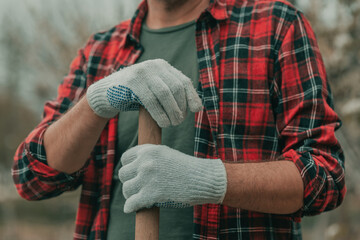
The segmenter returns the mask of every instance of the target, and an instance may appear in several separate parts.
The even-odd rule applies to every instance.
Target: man
[[[258,1],[212,0],[148,0],[141,3],[133,19],[122,23],[110,30],[93,36],[72,63],[70,72],[59,88],[57,100],[46,103],[43,120],[18,148],[13,169],[13,177],[20,195],[29,200],[47,199],[82,185],[82,191],[76,223],[74,239],[103,239],[128,238],[126,230],[129,217],[125,214],[147,207],[160,206],[167,219],[175,219],[173,225],[163,230],[164,238],[176,239],[171,233],[186,233],[177,239],[185,239],[188,233],[189,206],[194,206],[194,239],[301,239],[300,219],[305,215],[314,215],[335,208],[341,203],[346,191],[344,180],[344,156],[333,132],[342,124],[333,109],[331,93],[326,78],[325,71],[312,29],[302,14],[285,1],[265,0]],[[146,145],[133,147],[136,137],[133,111],[143,104],[165,132],[163,138],[165,146]],[[198,94],[191,88],[196,85]],[[169,208],[180,208],[173,212]]]

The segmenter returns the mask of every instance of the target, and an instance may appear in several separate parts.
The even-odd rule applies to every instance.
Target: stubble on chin
[[[164,3],[165,7],[167,11],[172,11],[180,7],[185,4],[185,3],[189,1],[190,0],[156,0],[163,3]]]

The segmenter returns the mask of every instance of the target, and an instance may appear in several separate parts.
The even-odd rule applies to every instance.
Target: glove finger
[[[183,114],[179,107],[178,103],[169,87],[161,78],[154,79],[155,84],[151,84],[149,87],[153,93],[154,93],[160,104],[165,111],[168,117],[168,118],[173,126],[180,124],[183,120],[184,119]],[[175,91],[177,90],[172,90]]]
[[[135,178],[138,174],[140,167],[141,163],[140,159],[144,159],[144,156],[149,156],[149,151],[151,152],[155,147],[155,150],[158,146],[157,145],[149,144],[142,144],[144,145],[139,145],[131,148],[124,152],[121,158],[122,167],[119,169],[118,174],[120,181],[124,183],[130,179]]]
[[[137,167],[132,164],[128,164],[128,165],[121,167],[119,171],[118,170],[118,175],[120,180],[123,184],[127,181],[136,177],[137,175]]]
[[[197,93],[192,84],[186,84],[185,89],[186,89],[186,93],[187,101],[190,111],[194,112],[198,112],[202,110],[203,106],[202,107],[202,102],[200,98]]]
[[[173,67],[169,64],[167,63],[168,68],[167,66],[166,71],[162,72],[161,78],[167,86],[171,86],[173,87],[169,87],[173,95],[182,114],[185,115],[187,112],[186,94],[184,86],[185,86],[184,82],[188,83],[192,83],[190,79],[179,70]]]
[[[120,160],[122,164],[122,166],[125,166],[131,163],[136,160],[137,156],[137,149],[138,148],[134,147],[129,149],[123,153]]]
[[[122,189],[125,199],[127,199],[136,194],[139,193],[140,190],[142,186],[141,181],[142,180],[138,177],[134,177],[134,178],[128,180],[123,183],[123,189]]]
[[[159,101],[157,97],[154,93],[154,89],[149,87],[153,85],[157,86],[156,85],[158,84],[157,79],[153,81],[154,76],[147,80],[151,81],[148,84],[145,80],[135,88],[133,88],[133,91],[136,96],[138,96],[139,101],[137,102],[141,103],[150,114],[160,127],[166,127],[170,125],[170,120],[165,110],[162,105]],[[157,92],[160,89],[156,89]]]
[[[186,95],[187,103],[189,107],[190,111],[195,112],[201,111],[202,109],[202,104],[201,100],[196,91],[193,85],[193,84],[192,80],[185,75],[179,70],[173,67],[169,70],[171,70],[183,84],[185,89]]]
[[[149,208],[153,206],[154,204],[155,203],[150,203],[148,198],[142,196],[141,192],[138,193],[134,195],[133,195],[125,201],[124,210],[125,213],[128,213],[135,212],[141,209],[145,208]]]
[[[162,105],[154,94],[150,91],[149,92],[147,98],[143,100],[142,101],[146,109],[161,128],[170,126],[171,122],[165,110]]]
[[[183,116],[183,118],[185,118],[187,113],[186,93],[184,88],[180,88],[176,90],[178,91],[174,91],[173,94],[174,97],[181,112]]]

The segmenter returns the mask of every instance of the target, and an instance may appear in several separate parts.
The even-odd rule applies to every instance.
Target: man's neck
[[[156,29],[174,26],[189,22],[198,18],[202,12],[206,9],[209,4],[209,0],[148,0],[148,4],[149,10],[146,19],[146,23],[149,28]]]

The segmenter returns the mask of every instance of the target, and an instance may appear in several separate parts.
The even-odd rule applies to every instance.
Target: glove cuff
[[[221,204],[224,199],[227,187],[227,178],[226,171],[225,167],[223,163],[220,159],[201,159],[199,162],[199,159],[194,159],[193,166],[196,171],[194,174],[194,184],[193,189],[198,192],[194,193],[200,197],[199,202],[196,201],[196,204],[201,204],[208,203]]]
[[[111,85],[109,84],[111,80],[111,75],[93,84],[88,88],[86,96],[89,105],[92,110],[99,116],[105,118],[111,118],[115,116],[119,111],[110,105],[106,95],[107,90]]]

